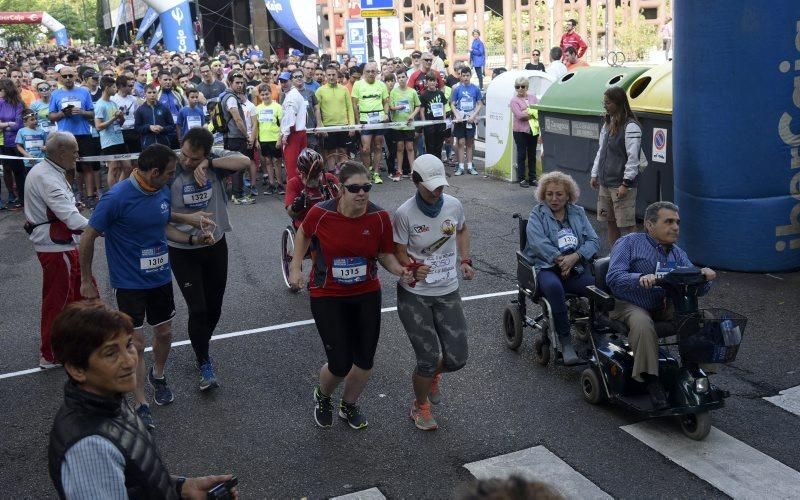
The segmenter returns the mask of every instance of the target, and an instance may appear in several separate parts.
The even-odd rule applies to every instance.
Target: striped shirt
[[[665,292],[662,288],[645,289],[639,285],[640,276],[655,273],[657,264],[668,267],[682,267],[693,266],[686,253],[676,245],[667,246],[659,244],[656,240],[646,233],[631,233],[617,240],[611,251],[609,269],[606,277],[606,281],[613,296],[631,303],[649,311],[661,310],[664,306]],[[710,290],[711,282],[707,282],[699,294],[704,295]]]
[[[125,483],[125,460],[122,453],[109,439],[96,435],[83,438],[68,449],[64,458],[61,468],[62,485],[66,498],[86,499],[127,500],[128,495]]]

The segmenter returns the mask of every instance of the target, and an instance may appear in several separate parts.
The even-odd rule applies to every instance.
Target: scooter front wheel
[[[522,315],[517,304],[508,304],[504,311],[503,318],[503,323],[504,339],[507,347],[513,350],[517,350],[521,345],[523,338],[523,320]]]
[[[678,416],[678,417],[682,432],[691,439],[699,441],[704,439],[709,434],[711,426],[711,414],[707,411],[697,413],[689,414]]]
[[[590,367],[583,370],[580,379],[581,388],[585,400],[594,405],[602,403],[606,399],[602,383],[595,368]]]

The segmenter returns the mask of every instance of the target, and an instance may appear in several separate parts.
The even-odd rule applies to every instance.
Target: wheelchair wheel
[[[594,368],[590,367],[583,370],[581,374],[580,380],[583,396],[586,401],[592,404],[599,404],[606,400],[605,395],[601,380],[600,380],[597,372]]]
[[[534,355],[534,359],[536,363],[542,366],[547,366],[550,360],[551,354],[550,344],[545,332],[540,331],[535,334],[533,341]]]
[[[291,290],[296,292],[297,290],[292,289],[289,282],[289,268],[293,257],[294,247],[294,238],[295,232],[293,227],[288,226],[282,231],[281,242],[281,267],[285,285]]]
[[[523,322],[522,315],[517,304],[508,304],[504,311],[503,318],[503,325],[504,339],[507,347],[513,350],[517,350],[522,343],[523,335]]]
[[[707,411],[703,412],[678,416],[678,417],[682,432],[691,439],[699,441],[705,439],[710,432],[711,424],[711,414]]]

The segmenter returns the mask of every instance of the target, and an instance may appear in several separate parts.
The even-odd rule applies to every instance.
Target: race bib
[[[174,123],[178,123],[178,116],[176,114],[172,114],[173,122]]]
[[[274,109],[264,109],[259,112],[258,119],[260,123],[270,123],[274,122]]]
[[[342,285],[351,285],[367,281],[367,259],[363,257],[346,257],[344,258],[334,258],[332,265],[332,275],[335,282]]]
[[[398,102],[398,106],[399,105],[403,106],[401,110],[401,111],[406,112],[410,112],[411,108],[410,103],[408,99],[403,99]]]
[[[456,265],[456,257],[455,252],[447,252],[449,253],[435,254],[425,259],[423,263],[431,268],[425,279],[425,283],[433,284],[445,280],[451,280],[457,278]]]
[[[183,203],[186,208],[197,209],[206,208],[212,195],[212,183],[208,179],[206,185],[202,187],[197,186],[195,183],[185,184],[182,189]]]
[[[25,139],[24,144],[24,148],[29,152],[35,149],[41,150],[44,145],[44,141],[40,139]]]
[[[187,125],[188,129],[190,129],[197,128],[202,126],[202,122],[200,117],[196,116],[187,116]]]
[[[442,103],[431,103],[431,111],[434,118],[440,118],[444,117],[444,104]]]
[[[140,270],[145,273],[148,273],[162,270],[169,263],[169,259],[167,246],[160,246],[154,248],[144,249],[141,251],[140,264]]]
[[[571,228],[563,228],[558,231],[557,236],[557,244],[559,251],[563,254],[567,254],[576,251],[578,244],[578,239],[574,234]]]
[[[460,100],[460,110],[464,112],[468,112],[472,111],[475,107],[473,98],[468,95],[463,95]]]
[[[665,264],[661,264],[660,262],[657,262],[655,271],[655,275],[657,279],[665,277],[668,273],[672,271],[677,267],[677,263],[674,261],[669,261]]]
[[[71,99],[68,98],[61,101],[61,108],[62,110],[70,106],[73,106],[74,110],[78,110],[82,109],[81,100]]]
[[[381,113],[379,112],[371,112],[367,113],[367,123],[370,124],[376,124],[381,123]]]
[[[466,129],[472,129],[474,127],[473,123],[469,122],[467,122],[465,126]]]

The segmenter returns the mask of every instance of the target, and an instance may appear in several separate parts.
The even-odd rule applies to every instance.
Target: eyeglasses
[[[347,190],[349,192],[353,194],[357,194],[363,189],[364,192],[367,193],[371,190],[373,184],[369,183],[364,184],[345,184],[344,186]]]
[[[64,78],[75,78],[75,75],[73,74],[68,74],[66,75],[61,75],[63,79]]]
[[[532,53],[532,56],[539,57],[540,55],[540,53]]]
[[[292,79],[302,79],[305,77],[302,75],[294,75],[293,74]]]
[[[50,91],[50,87],[48,86],[43,86],[41,87],[37,87],[37,92],[48,92]]]
[[[433,60],[434,59],[426,58],[421,59],[426,62],[432,62]]]
[[[527,89],[528,87],[529,86],[521,85],[515,85],[515,89]]]

